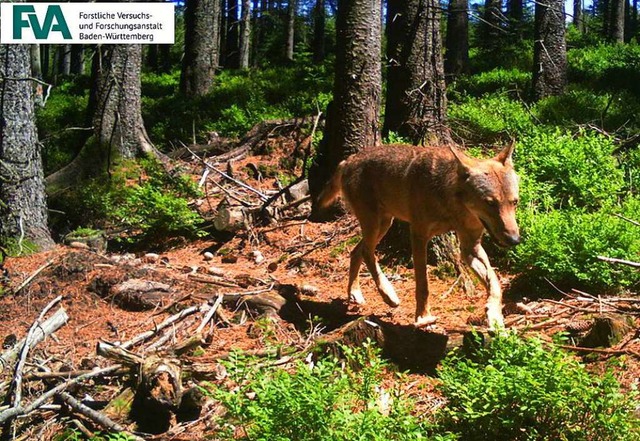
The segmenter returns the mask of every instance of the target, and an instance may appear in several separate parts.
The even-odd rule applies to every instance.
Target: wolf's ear
[[[462,152],[452,145],[447,146],[453,154],[459,166],[460,173],[464,175],[469,176],[470,170],[473,166],[471,160]]]
[[[515,140],[512,139],[510,143],[506,146],[503,149],[494,159],[500,162],[506,166],[513,166],[512,157],[515,147]]]

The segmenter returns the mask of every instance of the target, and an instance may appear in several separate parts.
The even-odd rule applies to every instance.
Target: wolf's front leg
[[[491,266],[487,255],[480,242],[481,237],[470,241],[468,237],[460,236],[461,248],[461,252],[464,259],[481,280],[487,290],[488,294],[486,306],[486,311],[489,328],[493,330],[504,328],[504,320],[502,312],[502,289],[498,278],[495,272]]]
[[[431,325],[437,321],[437,317],[431,315],[428,296],[429,297],[426,260],[426,245],[429,239],[423,235],[412,230],[411,235],[412,251],[416,288],[415,292],[416,302],[415,327],[421,327]]]

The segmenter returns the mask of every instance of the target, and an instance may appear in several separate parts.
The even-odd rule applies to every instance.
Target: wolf
[[[430,311],[426,261],[428,241],[435,236],[454,230],[459,238],[462,259],[477,275],[487,290],[486,314],[489,327],[493,330],[504,327],[502,308],[502,289],[481,242],[485,230],[502,247],[516,246],[521,240],[515,214],[519,196],[519,178],[514,169],[513,162],[514,142],[489,159],[475,159],[453,146],[433,146],[421,147],[398,144],[366,148],[341,162],[330,180],[318,196],[317,203],[321,209],[329,206],[341,195],[359,222],[363,237],[351,252],[348,284],[347,289],[350,301],[360,304],[365,303],[359,281],[359,272],[363,259],[381,296],[388,305],[395,307],[401,303],[393,287],[383,273],[375,258],[375,248],[387,232],[395,217],[410,224],[411,248],[415,274],[415,327],[422,327],[434,324],[438,319]]]

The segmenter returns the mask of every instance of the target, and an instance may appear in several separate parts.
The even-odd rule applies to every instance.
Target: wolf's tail
[[[341,192],[342,186],[342,177],[345,161],[343,161],[337,166],[336,170],[331,178],[319,195],[317,202],[320,208],[326,208],[333,202],[337,199]]]

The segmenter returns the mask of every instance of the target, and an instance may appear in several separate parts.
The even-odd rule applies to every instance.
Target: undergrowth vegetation
[[[204,390],[227,409],[218,422],[217,439],[324,441],[341,440],[558,440],[633,440],[640,434],[639,421],[632,415],[635,408],[634,394],[624,396],[610,371],[598,377],[589,374],[577,360],[558,349],[551,348],[534,339],[524,339],[514,334],[504,334],[468,357],[455,353],[448,356],[439,370],[438,389],[448,403],[435,411],[418,410],[418,403],[425,400],[420,391],[404,394],[409,382],[405,375],[393,371],[391,366],[381,358],[379,349],[371,344],[356,348],[341,347],[343,359],[326,356],[315,361],[301,360],[286,368],[236,353],[226,363],[229,379],[223,384],[209,386]]]
[[[519,214],[524,242],[509,253],[497,252],[502,270],[516,272],[533,289],[549,289],[545,277],[559,286],[578,286],[615,292],[640,287],[640,272],[599,262],[597,255],[637,261],[639,249],[636,226],[614,217],[619,214],[639,221],[638,184],[640,177],[640,150],[632,137],[640,131],[640,77],[640,45],[607,45],[583,40],[583,36],[569,33],[569,86],[565,94],[535,102],[529,100],[531,53],[517,48],[529,47],[529,41],[514,41],[509,48],[509,64],[492,54],[491,48],[477,49],[470,54],[474,73],[459,78],[448,86],[448,119],[454,137],[487,156],[510,139],[516,139],[515,164],[521,177],[522,203]],[[266,119],[299,117],[323,111],[331,98],[331,61],[316,67],[303,57],[294,64],[243,71],[224,70],[217,75],[210,95],[190,101],[178,94],[179,70],[164,74],[143,74],[143,118],[153,142],[166,152],[188,141],[204,142],[215,136],[241,137],[255,124]],[[137,224],[141,233],[157,230],[158,234],[196,231],[199,219],[180,198],[190,193],[180,189],[170,193],[157,189],[167,185],[143,184],[127,191],[117,182],[93,182],[73,200],[92,227],[103,214],[132,228]],[[82,77],[55,89],[44,108],[37,113],[47,172],[54,171],[77,153],[87,122],[83,110],[88,99],[87,79]],[[387,141],[402,141],[391,135]],[[159,210],[144,209],[155,204]]]
[[[104,228],[108,230],[118,229],[117,236],[123,244],[158,244],[173,237],[196,237],[202,234],[200,229],[203,220],[198,213],[189,206],[189,200],[199,196],[199,191],[194,183],[185,175],[170,176],[157,161],[146,159],[135,161],[128,161],[123,163],[108,176],[106,175],[87,182],[80,189],[75,189],[64,198],[58,198],[67,220],[74,220],[87,228]]]

